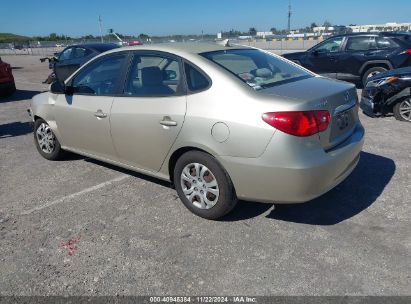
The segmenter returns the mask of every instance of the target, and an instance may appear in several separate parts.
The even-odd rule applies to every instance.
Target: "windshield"
[[[250,86],[257,90],[263,89],[269,87],[306,78],[312,77],[312,75],[300,68],[285,61],[285,60],[256,49],[231,49],[231,50],[208,52],[200,54],[204,57],[216,63],[235,75]]]

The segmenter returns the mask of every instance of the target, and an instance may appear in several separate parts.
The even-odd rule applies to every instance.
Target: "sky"
[[[0,0],[0,10],[8,13],[2,13],[0,20],[0,32],[9,32],[17,34],[30,36],[54,33],[67,35],[75,37],[88,34],[99,35],[98,15],[102,16],[104,33],[111,28],[118,33],[129,35],[136,35],[143,33],[153,36],[157,36],[173,34],[188,34],[215,33],[232,29],[246,31],[251,27],[255,27],[259,31],[267,31],[274,27],[278,29],[285,29],[287,25],[288,0],[171,0],[68,0],[63,1],[37,0]],[[293,14],[291,23],[293,29],[307,26],[314,22],[321,25],[326,19],[334,25],[363,24],[371,24],[393,22],[411,22],[411,0],[295,0],[291,0]]]

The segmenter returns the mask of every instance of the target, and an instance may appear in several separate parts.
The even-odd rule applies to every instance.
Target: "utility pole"
[[[98,18],[99,24],[100,33],[101,43],[105,42],[103,41],[102,26],[102,19],[100,14],[99,16],[99,20]]]
[[[288,33],[290,33],[291,27],[291,17],[292,13],[291,8],[291,0],[289,0],[288,13]]]

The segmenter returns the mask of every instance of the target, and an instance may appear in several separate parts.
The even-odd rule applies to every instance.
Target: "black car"
[[[334,36],[318,44],[305,52],[301,52],[285,54],[283,56],[288,59],[295,62],[316,73],[330,77],[345,80],[350,80],[356,82],[360,81],[364,85],[368,78],[385,71],[403,67],[411,66],[411,33],[357,33]]]
[[[362,96],[360,104],[361,109],[368,115],[373,117],[393,113],[396,119],[403,121],[411,122],[411,67],[407,67],[390,71],[384,72],[370,78],[367,83],[362,93]]]
[[[73,45],[66,47],[63,51],[59,53],[59,56],[54,58],[54,72],[57,78],[60,82],[64,82],[68,77],[82,65],[94,57],[106,51],[120,47],[113,43],[94,43],[92,44],[83,44]]]

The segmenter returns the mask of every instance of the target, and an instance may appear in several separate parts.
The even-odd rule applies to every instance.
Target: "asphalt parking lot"
[[[332,191],[313,201],[302,205],[280,205],[240,202],[234,212],[219,222],[204,220],[187,211],[172,188],[166,183],[80,156],[70,155],[65,161],[51,162],[43,159],[36,150],[26,110],[33,95],[48,88],[41,83],[49,74],[48,66],[35,56],[2,56],[3,60],[12,64],[18,91],[11,97],[0,102],[0,295],[5,295],[256,295],[411,295],[411,139],[411,124],[397,122],[393,117],[374,119],[359,114],[366,129],[366,141],[359,165],[349,178]]]

